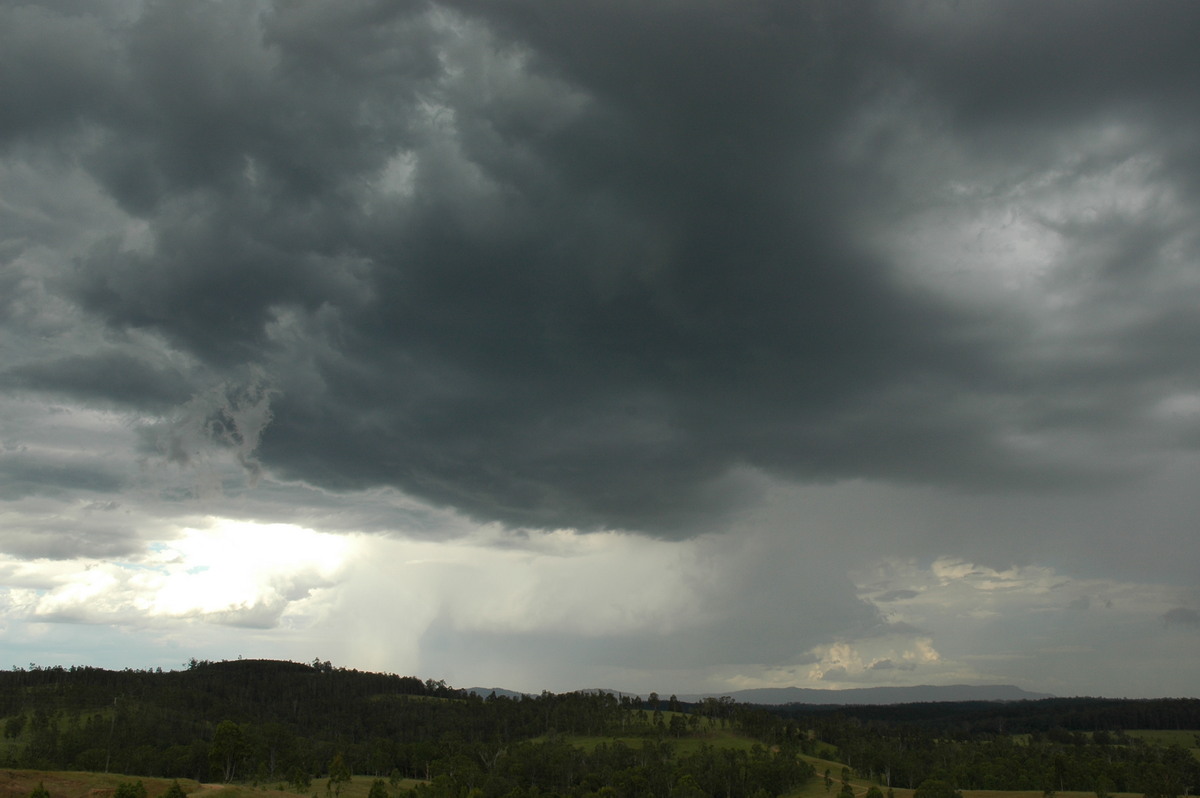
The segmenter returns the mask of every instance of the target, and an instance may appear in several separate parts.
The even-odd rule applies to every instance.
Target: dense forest
[[[931,779],[961,789],[1087,790],[1102,798],[1109,792],[1136,792],[1155,798],[1188,794],[1200,787],[1200,763],[1185,747],[1153,744],[1125,733],[1125,728],[1200,729],[1200,701],[1121,701],[1089,699],[839,707],[758,707],[715,698],[693,703],[590,692],[513,697],[469,694],[436,681],[334,667],[330,662],[297,663],[253,660],[193,662],[177,672],[36,667],[0,672],[0,766],[52,770],[83,770],[225,782],[283,785],[308,795],[316,778],[334,785],[340,773],[372,776],[396,785],[402,777],[423,780],[417,791],[428,797],[519,798],[523,795],[744,797],[782,795],[813,778],[812,756],[836,759],[849,772],[886,788],[914,788]],[[719,745],[734,734],[746,745]]]

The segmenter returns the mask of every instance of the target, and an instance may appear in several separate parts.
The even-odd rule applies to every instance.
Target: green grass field
[[[1200,745],[1200,730],[1130,730],[1126,732],[1129,736],[1143,739],[1149,742],[1165,746],[1176,745],[1189,749],[1197,749]]]

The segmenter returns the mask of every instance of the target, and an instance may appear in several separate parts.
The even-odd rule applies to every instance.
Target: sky
[[[596,688],[680,694],[781,686],[829,688],[922,684],[1010,684],[1055,695],[1200,696],[1200,5],[1193,2],[813,2],[725,0],[163,1],[0,1],[0,666],[182,667],[189,659],[280,658],[534,692]]]

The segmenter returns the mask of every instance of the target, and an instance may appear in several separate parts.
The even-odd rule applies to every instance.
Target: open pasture
[[[1195,753],[1200,754],[1200,730],[1171,730],[1130,730],[1125,733],[1129,736],[1138,738],[1154,744],[1166,746],[1175,745],[1191,750]]]

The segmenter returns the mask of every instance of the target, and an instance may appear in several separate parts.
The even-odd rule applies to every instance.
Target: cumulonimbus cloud
[[[719,3],[684,5],[464,3],[146,7],[136,14],[15,6],[2,11],[6,55],[0,136],[7,152],[75,162],[125,225],[95,230],[74,264],[45,264],[45,286],[115,338],[137,330],[206,373],[209,382],[170,382],[173,367],[112,351],[63,353],[55,364],[21,363],[3,372],[8,385],[163,414],[173,401],[179,421],[151,428],[170,461],[192,459],[201,436],[221,441],[245,466],[337,491],[386,486],[481,519],[540,528],[628,529],[679,537],[720,527],[756,488],[753,472],[804,482],[860,478],[982,489],[1059,490],[1126,478],[1162,453],[1198,443],[1150,412],[1171,393],[1200,389],[1185,365],[1199,329],[1195,287],[1177,266],[1196,256],[1192,90],[1200,72],[1187,31],[1197,9],[1167,4],[1148,12],[1104,7],[1047,56],[1045,34],[1077,13],[1062,3],[1021,4],[1044,28],[981,9],[918,14],[908,5],[853,14],[837,6]],[[193,414],[212,397],[202,385],[230,385],[255,368],[272,390]],[[1154,47],[1111,47],[1131,30]],[[1017,41],[1029,58],[1011,59],[999,41]],[[1101,50],[1114,66],[1103,78],[1093,67]],[[118,367],[132,383],[103,379]]]

